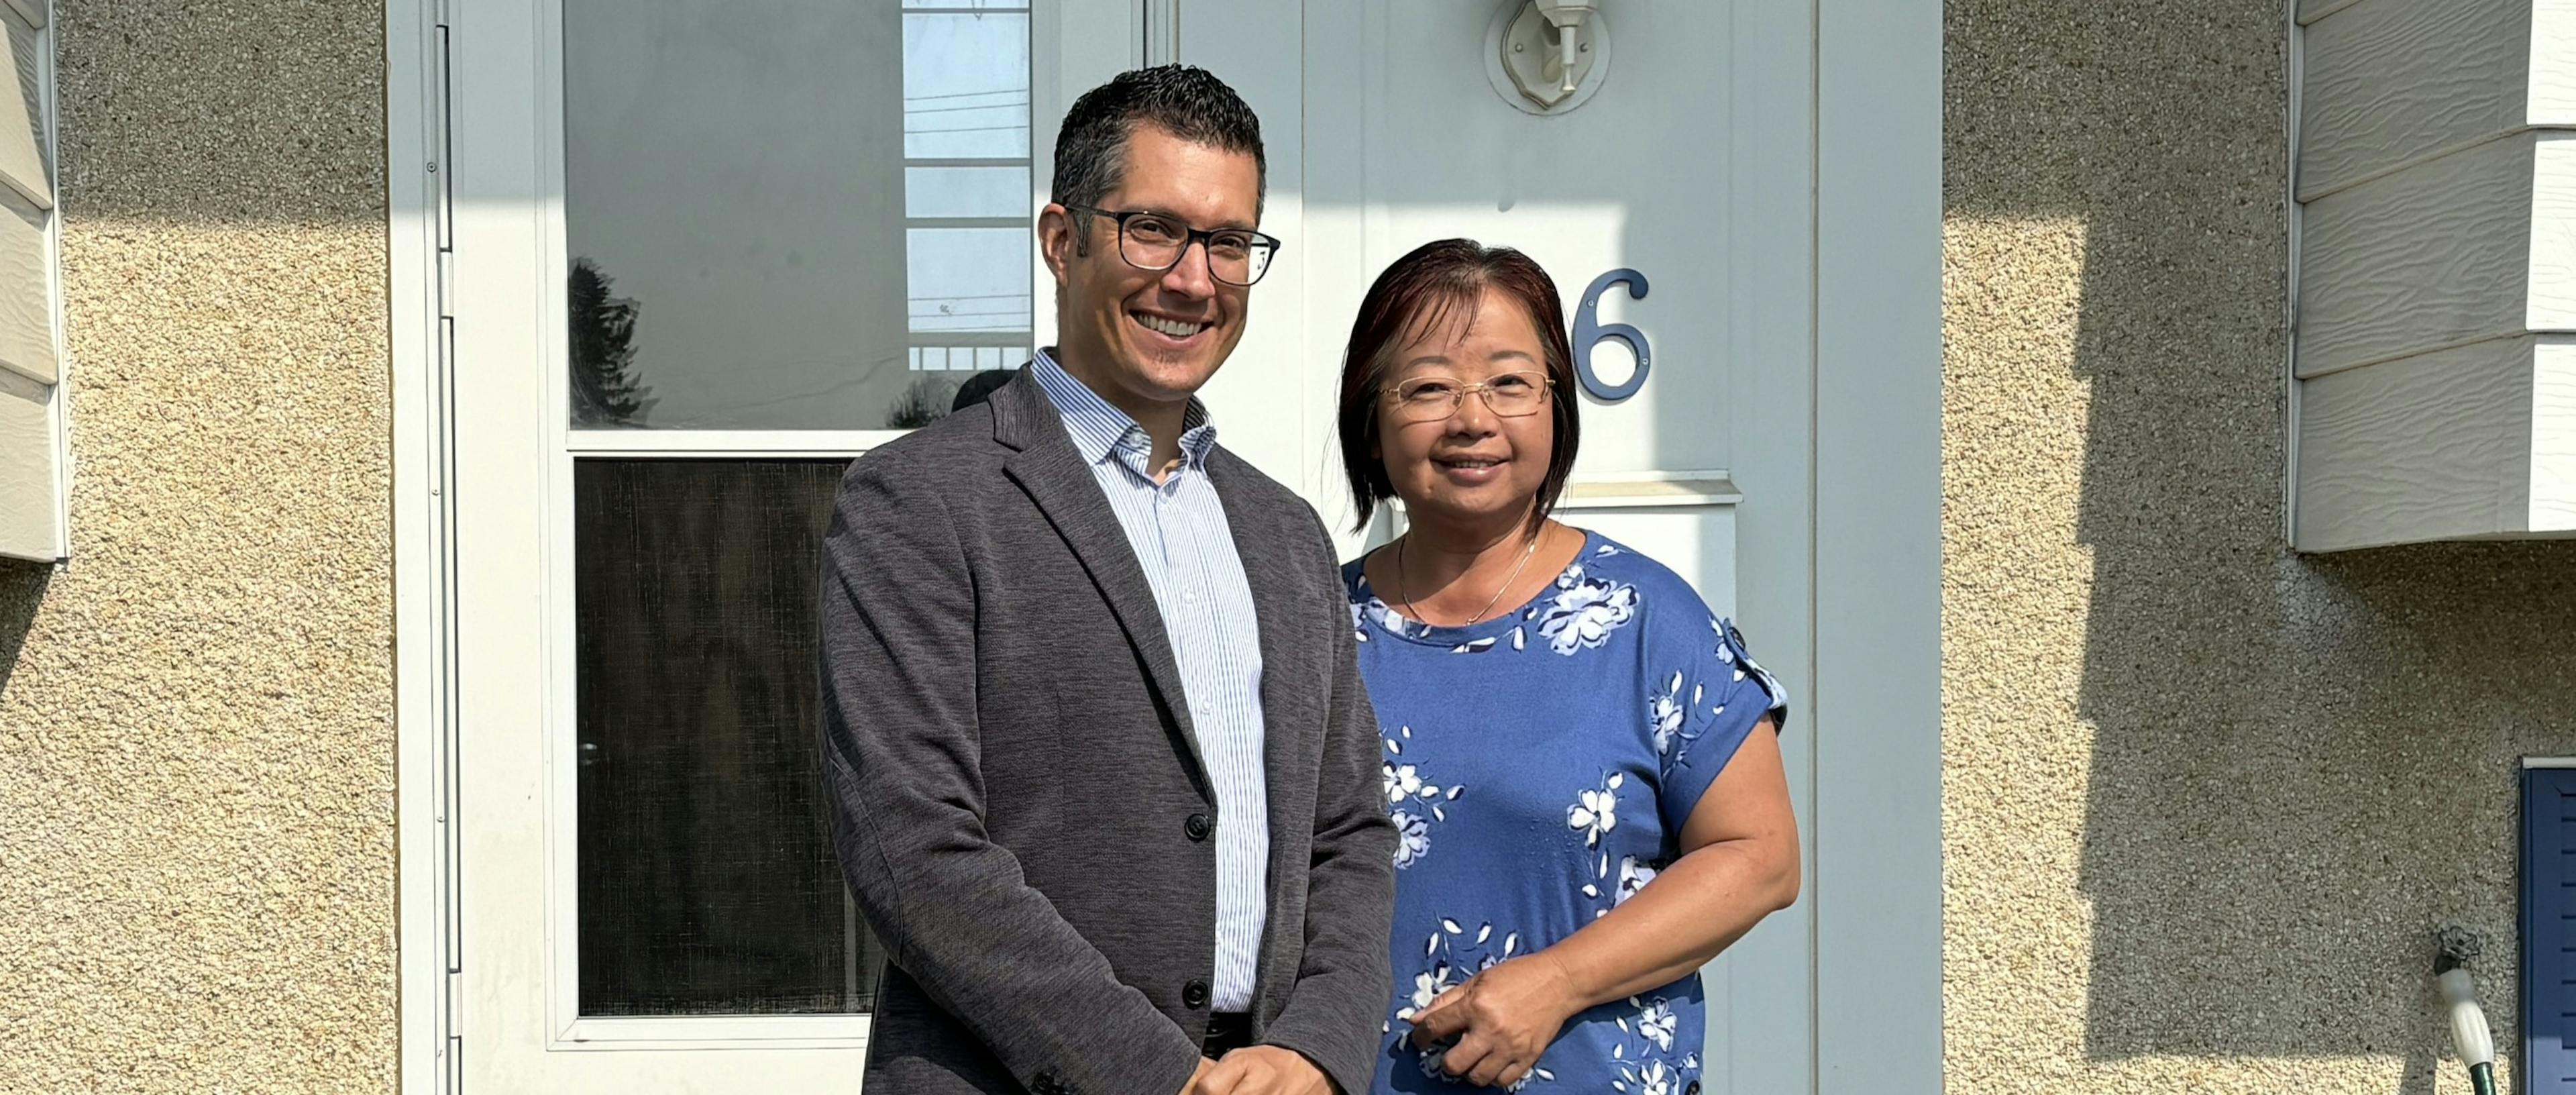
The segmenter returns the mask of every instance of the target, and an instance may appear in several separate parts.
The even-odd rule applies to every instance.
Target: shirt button
[[[1205,813],[1193,813],[1185,821],[1185,833],[1194,842],[1204,841],[1212,831],[1212,821]]]
[[[1182,1000],[1185,1006],[1194,1010],[1206,1007],[1210,997],[1210,989],[1206,982],[1199,980],[1192,980],[1183,987]]]

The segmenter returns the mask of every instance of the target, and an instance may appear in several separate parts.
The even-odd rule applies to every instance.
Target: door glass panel
[[[909,428],[948,409],[938,395],[965,377],[949,361],[1025,360],[1031,348],[1033,250],[1030,229],[1030,19],[1027,6],[961,1],[900,6],[844,0],[564,0],[564,213],[569,260],[571,424],[576,428],[755,430]]]
[[[910,321],[913,332],[926,336],[974,335],[980,337],[1026,336],[1031,320],[1031,302],[1027,293],[1012,291],[1028,279],[1018,266],[1028,253],[1028,231],[1021,228],[918,228],[906,233],[911,259],[907,271],[913,297]]]
[[[973,11],[904,12],[903,46],[907,59],[917,59],[904,68],[905,155],[911,158],[1009,159],[1029,156],[1029,18],[1024,8],[1014,13],[987,7]]]
[[[575,463],[578,683],[578,880],[580,1007],[582,1015],[857,1013],[869,1009],[879,954],[846,890],[829,838],[829,816],[819,774],[814,619],[822,535],[845,461],[583,460]]]
[[[912,218],[1024,218],[1031,199],[1030,172],[1026,166],[1004,167],[952,166],[944,167],[909,167],[905,172],[906,213]]]

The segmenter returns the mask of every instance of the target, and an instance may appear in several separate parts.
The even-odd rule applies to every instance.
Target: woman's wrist
[[[1535,972],[1544,992],[1544,998],[1561,1020],[1568,1020],[1592,1006],[1591,991],[1580,982],[1572,965],[1552,948],[1531,954],[1525,960],[1538,967]]]

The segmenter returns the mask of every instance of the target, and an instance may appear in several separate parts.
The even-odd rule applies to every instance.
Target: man
[[[870,1038],[867,1090],[919,1095],[971,1092],[1362,1095],[1388,1004],[1392,834],[1381,796],[1377,726],[1354,667],[1354,638],[1328,535],[1303,501],[1219,446],[1197,392],[1241,339],[1250,295],[1277,243],[1257,232],[1265,167],[1255,115],[1223,82],[1193,67],[1130,71],[1075,102],[1058,138],[1052,196],[1037,233],[1055,283],[1060,342],[988,399],[861,458],[846,475],[826,541],[821,614],[824,757],[840,863],[889,955]]]

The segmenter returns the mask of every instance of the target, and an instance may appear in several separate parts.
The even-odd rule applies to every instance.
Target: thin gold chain
[[[1458,626],[1472,626],[1487,617],[1504,593],[1509,590],[1526,567],[1542,538],[1537,535],[1533,535],[1513,571],[1479,612]],[[1398,555],[1397,559],[1398,579],[1405,589],[1402,595],[1406,616],[1428,626],[1433,626],[1417,612],[1409,596],[1411,583],[1405,567],[1405,547],[1410,538],[1409,533],[1397,541]]]

